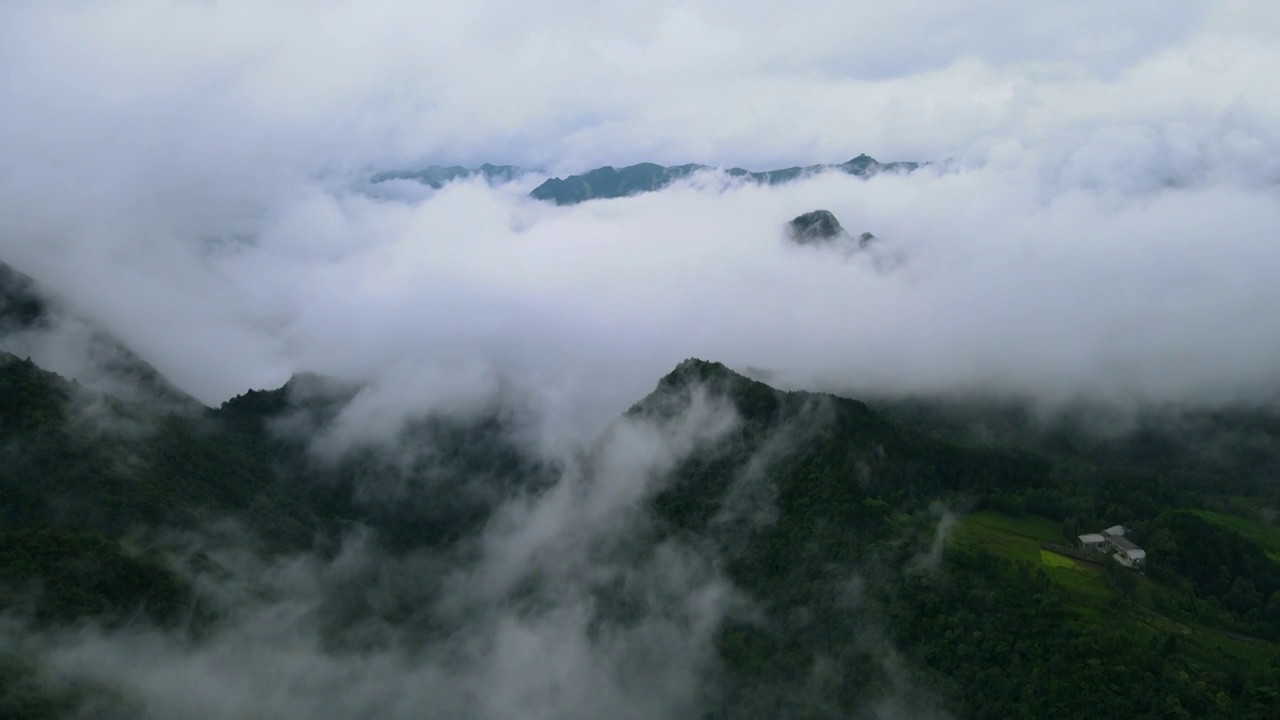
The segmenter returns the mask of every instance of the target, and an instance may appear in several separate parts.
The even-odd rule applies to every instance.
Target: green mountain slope
[[[0,261],[0,350],[26,356],[43,349],[49,336],[70,335],[69,342],[47,350],[50,354],[71,354],[71,363],[87,370],[92,374],[79,380],[140,400],[164,404],[173,409],[194,409],[200,404],[171,383],[112,334],[68,308],[33,279]]]
[[[432,545],[456,540],[481,523],[489,510],[512,493],[541,482],[543,470],[525,458],[509,438],[506,418],[494,414],[463,423],[430,418],[410,424],[396,444],[424,449],[424,455],[390,455],[377,447],[358,448],[334,462],[317,457],[310,449],[321,427],[335,419],[361,388],[328,382],[324,392],[299,392],[299,386],[315,386],[316,378],[300,377],[276,390],[250,392],[201,413],[157,413],[150,407],[90,391],[11,355],[0,355],[0,391],[11,400],[0,414],[1,489],[6,527],[35,528],[57,527],[120,536],[138,527],[194,527],[232,516],[281,549],[307,547],[320,535],[349,522],[372,523],[393,545]],[[286,419],[302,432],[278,432],[272,425]],[[433,497],[433,487],[450,487],[448,498]],[[381,501],[384,493],[395,493],[394,503]]]
[[[935,422],[832,395],[776,390],[709,361],[687,360],[619,420],[681,433],[691,407],[723,408],[736,422],[671,467],[630,512],[641,518],[622,539],[591,550],[600,568],[660,567],[673,546],[703,558],[730,582],[737,596],[715,629],[699,717],[870,717],[948,713],[958,717],[1082,717],[1111,711],[1150,717],[1273,717],[1280,701],[1280,579],[1259,538],[1184,510],[1204,505],[1200,490],[1176,483],[1132,453],[1093,453],[1086,444],[1066,455],[1057,441],[984,442]],[[259,540],[256,551],[269,558],[314,549],[331,558],[344,528],[369,527],[396,566],[448,577],[465,570],[499,508],[565,492],[559,469],[531,456],[519,442],[520,410],[513,406],[463,421],[430,416],[410,420],[391,444],[360,446],[333,459],[316,452],[363,387],[304,375],[275,390],[251,391],[198,414],[169,412],[92,392],[20,358],[0,357],[0,492],[4,610],[33,629],[84,621],[110,628],[129,621],[188,630],[196,647],[234,617],[207,595],[214,575],[195,573],[165,539],[164,528],[196,531],[230,518]],[[374,580],[358,575],[323,592],[323,647],[362,648],[448,642],[458,609],[436,607],[432,579],[390,603],[369,603],[361,585]],[[655,611],[653,588],[615,581],[626,573],[587,573],[592,631],[604,637],[634,631]],[[1081,564],[1040,547],[1101,526],[1123,521],[1151,554],[1145,576],[1108,560]],[[45,671],[20,657],[0,658],[1,704],[48,709],[73,701],[41,693],[31,679]],[[557,597],[555,575],[517,582],[508,601],[526,613]],[[602,483],[603,466],[584,448],[581,483]]]
[[[687,362],[661,383],[660,392],[631,411],[658,413],[666,398],[697,381],[733,398],[745,421],[723,454],[692,461],[678,472],[680,480],[656,500],[658,511],[674,530],[721,548],[732,578],[763,605],[763,617],[725,626],[720,650],[736,684],[728,715],[761,716],[813,701],[813,668],[825,667],[837,689],[812,711],[851,713],[896,681],[881,663],[881,646],[865,636],[870,613],[921,671],[915,681],[938,689],[948,710],[967,717],[1083,716],[1121,707],[1144,716],[1264,717],[1276,708],[1280,661],[1268,615],[1280,610],[1272,565],[1266,565],[1261,547],[1246,551],[1239,536],[1180,535],[1162,494],[1131,516],[1140,538],[1159,550],[1147,579],[1110,562],[1080,568],[1058,554],[1043,562],[1041,542],[1069,543],[1062,521],[1040,521],[1025,555],[1005,551],[1023,545],[969,540],[936,545],[932,565],[924,549],[942,526],[928,506],[939,499],[956,506],[992,502],[1023,493],[1086,503],[1102,501],[1108,488],[1067,484],[1050,454],[958,444],[905,427],[852,400],[804,393],[780,393],[709,363]],[[749,458],[782,431],[786,450],[755,476],[743,473]],[[753,524],[751,511],[725,515],[741,497],[771,497],[773,517]],[[1222,565],[1234,567],[1223,592],[1194,568]],[[1223,554],[1200,552],[1195,536],[1215,544]],[[851,598],[850,587],[861,582],[862,593]],[[1236,612],[1216,610],[1237,602]],[[1123,467],[1110,477],[1123,481]]]
[[[189,527],[227,514],[250,521],[254,529],[270,537],[308,543],[314,526],[310,511],[280,489],[269,466],[220,434],[209,413],[156,412],[151,405],[133,403],[90,390],[13,356],[0,353],[0,394],[9,399],[0,412],[0,492],[5,529],[60,529],[119,537],[138,527],[170,526]]]
[[[933,436],[986,447],[1034,449],[1061,464],[1090,475],[1115,471],[1162,478],[1162,484],[1208,495],[1238,492],[1266,496],[1273,502],[1280,501],[1280,487],[1274,480],[1280,476],[1280,415],[1268,405],[1230,405],[1212,409],[1170,406],[1137,407],[1124,413],[1081,404],[1045,417],[1029,403],[1016,400],[929,398],[875,400],[876,409],[899,422]]]

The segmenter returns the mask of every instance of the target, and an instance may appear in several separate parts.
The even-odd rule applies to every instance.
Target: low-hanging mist
[[[76,710],[95,717],[199,717],[304,716],[321,718],[454,716],[484,718],[617,716],[634,718],[697,717],[709,710],[749,716],[797,692],[815,709],[834,702],[836,691],[818,677],[791,688],[784,682],[756,684],[750,692],[726,688],[718,641],[728,621],[771,627],[756,599],[735,585],[723,567],[751,534],[777,521],[768,474],[797,443],[803,444],[834,422],[833,410],[817,397],[804,401],[776,425],[766,427],[758,451],[732,442],[744,423],[721,378],[718,385],[678,379],[646,400],[645,409],[615,421],[590,445],[554,459],[559,474],[547,488],[498,499],[484,527],[448,546],[389,551],[376,531],[362,525],[348,529],[330,550],[265,554],[253,532],[233,521],[188,531],[150,532],[172,567],[192,584],[196,600],[168,625],[151,623],[141,609],[124,623],[17,627],[0,649],[40,663],[40,686],[51,692],[92,689]],[[690,534],[668,534],[650,503],[670,485],[678,468],[747,449],[715,524],[734,548],[727,557]],[[858,648],[883,664],[891,682],[868,700],[868,718],[935,717],[929,695],[913,687],[870,615]],[[843,612],[853,619],[864,614],[853,594]],[[445,496],[462,488],[443,484],[429,492]],[[405,452],[408,443],[385,445],[384,452]],[[0,618],[8,624],[23,619],[19,612]],[[365,502],[399,504],[377,496]]]
[[[59,717],[576,718],[933,717],[1275,717],[1280,611],[1275,479],[1280,471],[1280,96],[1264,92],[1280,63],[1280,11],[1244,0],[1047,4],[861,3],[659,2],[300,2],[124,0],[100,3],[0,2],[0,475],[0,715]],[[548,177],[643,162],[704,167],[657,191],[561,206],[529,196]],[[1149,576],[1060,544],[1120,523],[1150,552]],[[712,168],[869,167],[861,152],[911,172],[821,173],[766,187]],[[432,187],[405,178],[430,165],[521,166]],[[794,234],[788,222],[807,214],[827,231]]]
[[[482,386],[495,374],[512,378],[596,422],[618,412],[673,362],[693,354],[766,371],[780,383],[862,393],[996,392],[1042,399],[1214,403],[1260,398],[1276,386],[1280,332],[1271,309],[1280,305],[1272,275],[1280,255],[1268,232],[1280,217],[1270,186],[1212,180],[1131,195],[1079,188],[1049,193],[1022,169],[981,169],[858,180],[833,174],[779,187],[729,184],[710,174],[661,192],[561,209],[529,201],[514,190],[464,182],[417,201],[394,202],[313,188],[256,223],[248,233],[210,243],[197,228],[150,241],[127,234],[67,233],[56,250],[8,233],[4,253],[202,400],[214,404],[247,387],[277,386],[298,370],[369,379],[389,373],[418,400],[426,385],[403,385],[407,367],[460,367]],[[870,252],[850,254],[789,244],[781,226],[799,211],[828,208],[847,226],[878,235]],[[896,265],[884,272],[871,252],[894,252]],[[440,381],[468,385],[467,376]]]
[[[14,110],[0,137],[0,259],[38,278],[206,404],[310,370],[367,379],[412,366],[475,364],[541,392],[566,422],[599,424],[680,359],[694,355],[771,372],[778,382],[856,392],[1002,392],[1043,398],[1215,402],[1256,398],[1276,382],[1275,246],[1278,116],[1263,87],[1274,59],[1275,12],[1243,3],[1003,9],[987,8],[964,17],[928,1],[907,12],[889,3],[858,14],[806,1],[781,14],[724,11],[716,0],[680,8],[609,3],[586,15],[555,7],[516,10],[498,0],[426,10],[398,0],[374,6],[341,0],[312,11],[287,3],[264,10],[248,2],[179,5],[134,0],[102,7],[19,2],[3,10],[8,66],[41,70],[0,75],[0,101]],[[373,194],[368,183],[378,170],[436,162],[511,163],[558,173],[643,161],[765,168],[844,161],[864,151],[883,161],[930,161],[927,171],[863,182],[836,174],[766,189],[703,175],[659,193],[563,209],[523,198],[537,175],[498,189],[473,183]],[[853,233],[872,232],[892,262],[866,254],[848,258],[783,243],[779,227],[793,216],[828,209]],[[332,43],[354,32],[378,41]],[[598,52],[617,63],[583,63]]]

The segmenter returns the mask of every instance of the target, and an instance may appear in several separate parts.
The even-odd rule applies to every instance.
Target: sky
[[[299,2],[125,0],[95,3],[65,1],[5,3],[5,96],[17,108],[6,135],[24,138],[33,156],[59,146],[66,163],[84,162],[113,137],[116,151],[181,159],[302,163],[318,168],[419,158],[571,168],[641,160],[768,165],[847,159],[862,151],[904,159],[950,157],[1005,138],[1045,141],[1074,126],[1157,124],[1181,117],[1206,121],[1232,109],[1267,113],[1277,102],[1258,91],[1270,72],[1280,11],[1252,2],[1081,2],[1062,7],[1010,2],[867,2],[852,10],[812,0],[788,3],[670,2],[647,3],[554,1],[533,6],[502,0],[422,4],[403,0]]]
[[[275,387],[303,369],[401,383],[407,376],[472,377],[476,394],[491,393],[493,375],[516,378],[563,415],[604,419],[637,399],[682,358],[697,356],[766,371],[781,384],[854,393],[995,390],[1043,397],[1212,402],[1267,396],[1280,378],[1271,361],[1280,349],[1276,189],[1280,100],[1266,89],[1280,62],[1280,10],[1249,2],[865,2],[852,9],[825,2],[502,2],[188,2],[5,2],[0,23],[0,258],[36,277],[204,402],[215,404],[250,387]],[[641,161],[770,167],[846,160],[864,151],[881,160],[935,161],[927,172],[865,181],[827,176],[779,188],[736,187],[709,175],[653,195],[555,209],[524,196],[540,176],[497,189],[474,183],[386,198],[365,193],[370,172],[435,163],[511,163],[559,174]],[[879,246],[859,256],[787,246],[779,228],[791,217],[821,206],[855,232],[874,231]],[[404,382],[406,404],[440,396],[432,382]]]

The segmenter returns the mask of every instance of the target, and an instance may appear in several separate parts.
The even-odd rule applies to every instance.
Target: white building
[[[1128,529],[1121,525],[1115,525],[1099,533],[1079,535],[1078,539],[1082,548],[1095,550],[1099,552],[1114,554],[1116,561],[1130,567],[1141,567],[1145,564],[1146,552],[1126,537]]]
[[[1106,545],[1106,538],[1101,534],[1091,533],[1078,536],[1081,548],[1095,550],[1103,550]]]
[[[1145,561],[1146,556],[1145,551],[1122,535],[1109,535],[1107,539],[1109,544],[1115,549],[1117,559],[1124,564],[1135,567],[1140,567]]]

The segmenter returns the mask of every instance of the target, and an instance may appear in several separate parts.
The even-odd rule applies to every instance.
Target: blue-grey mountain
[[[509,165],[494,165],[486,163],[477,168],[469,168],[461,166],[446,166],[432,165],[419,170],[400,170],[380,172],[374,175],[371,180],[374,184],[395,180],[408,180],[415,181],[435,189],[439,189],[451,182],[481,177],[491,184],[510,182],[528,172],[520,167]]]
[[[572,205],[590,200],[619,198],[659,190],[699,172],[718,170],[714,166],[699,164],[665,166],[652,163],[641,163],[619,168],[604,166],[576,175],[549,178],[531,192],[530,197],[560,205]],[[737,167],[723,169],[724,175],[766,185],[779,185],[826,172],[840,172],[864,178],[885,172],[902,173],[913,171],[928,163],[904,162],[883,163],[863,154],[844,163],[801,166],[763,171],[751,171]],[[437,190],[452,182],[480,177],[491,184],[510,182],[535,171],[509,165],[494,165],[486,163],[477,168],[433,165],[417,170],[396,170],[377,173],[370,180],[375,184],[396,180],[414,181]]]
[[[650,162],[620,168],[608,166],[595,169],[582,174],[549,179],[529,193],[532,197],[562,205],[570,205],[595,199],[619,198],[658,190],[698,172],[717,169],[709,165],[691,164],[664,167]],[[918,162],[897,162],[883,163],[863,154],[844,163],[803,166],[755,172],[735,167],[724,170],[725,175],[767,185],[779,185],[826,172],[840,172],[864,178],[885,172],[911,172],[922,166]]]

